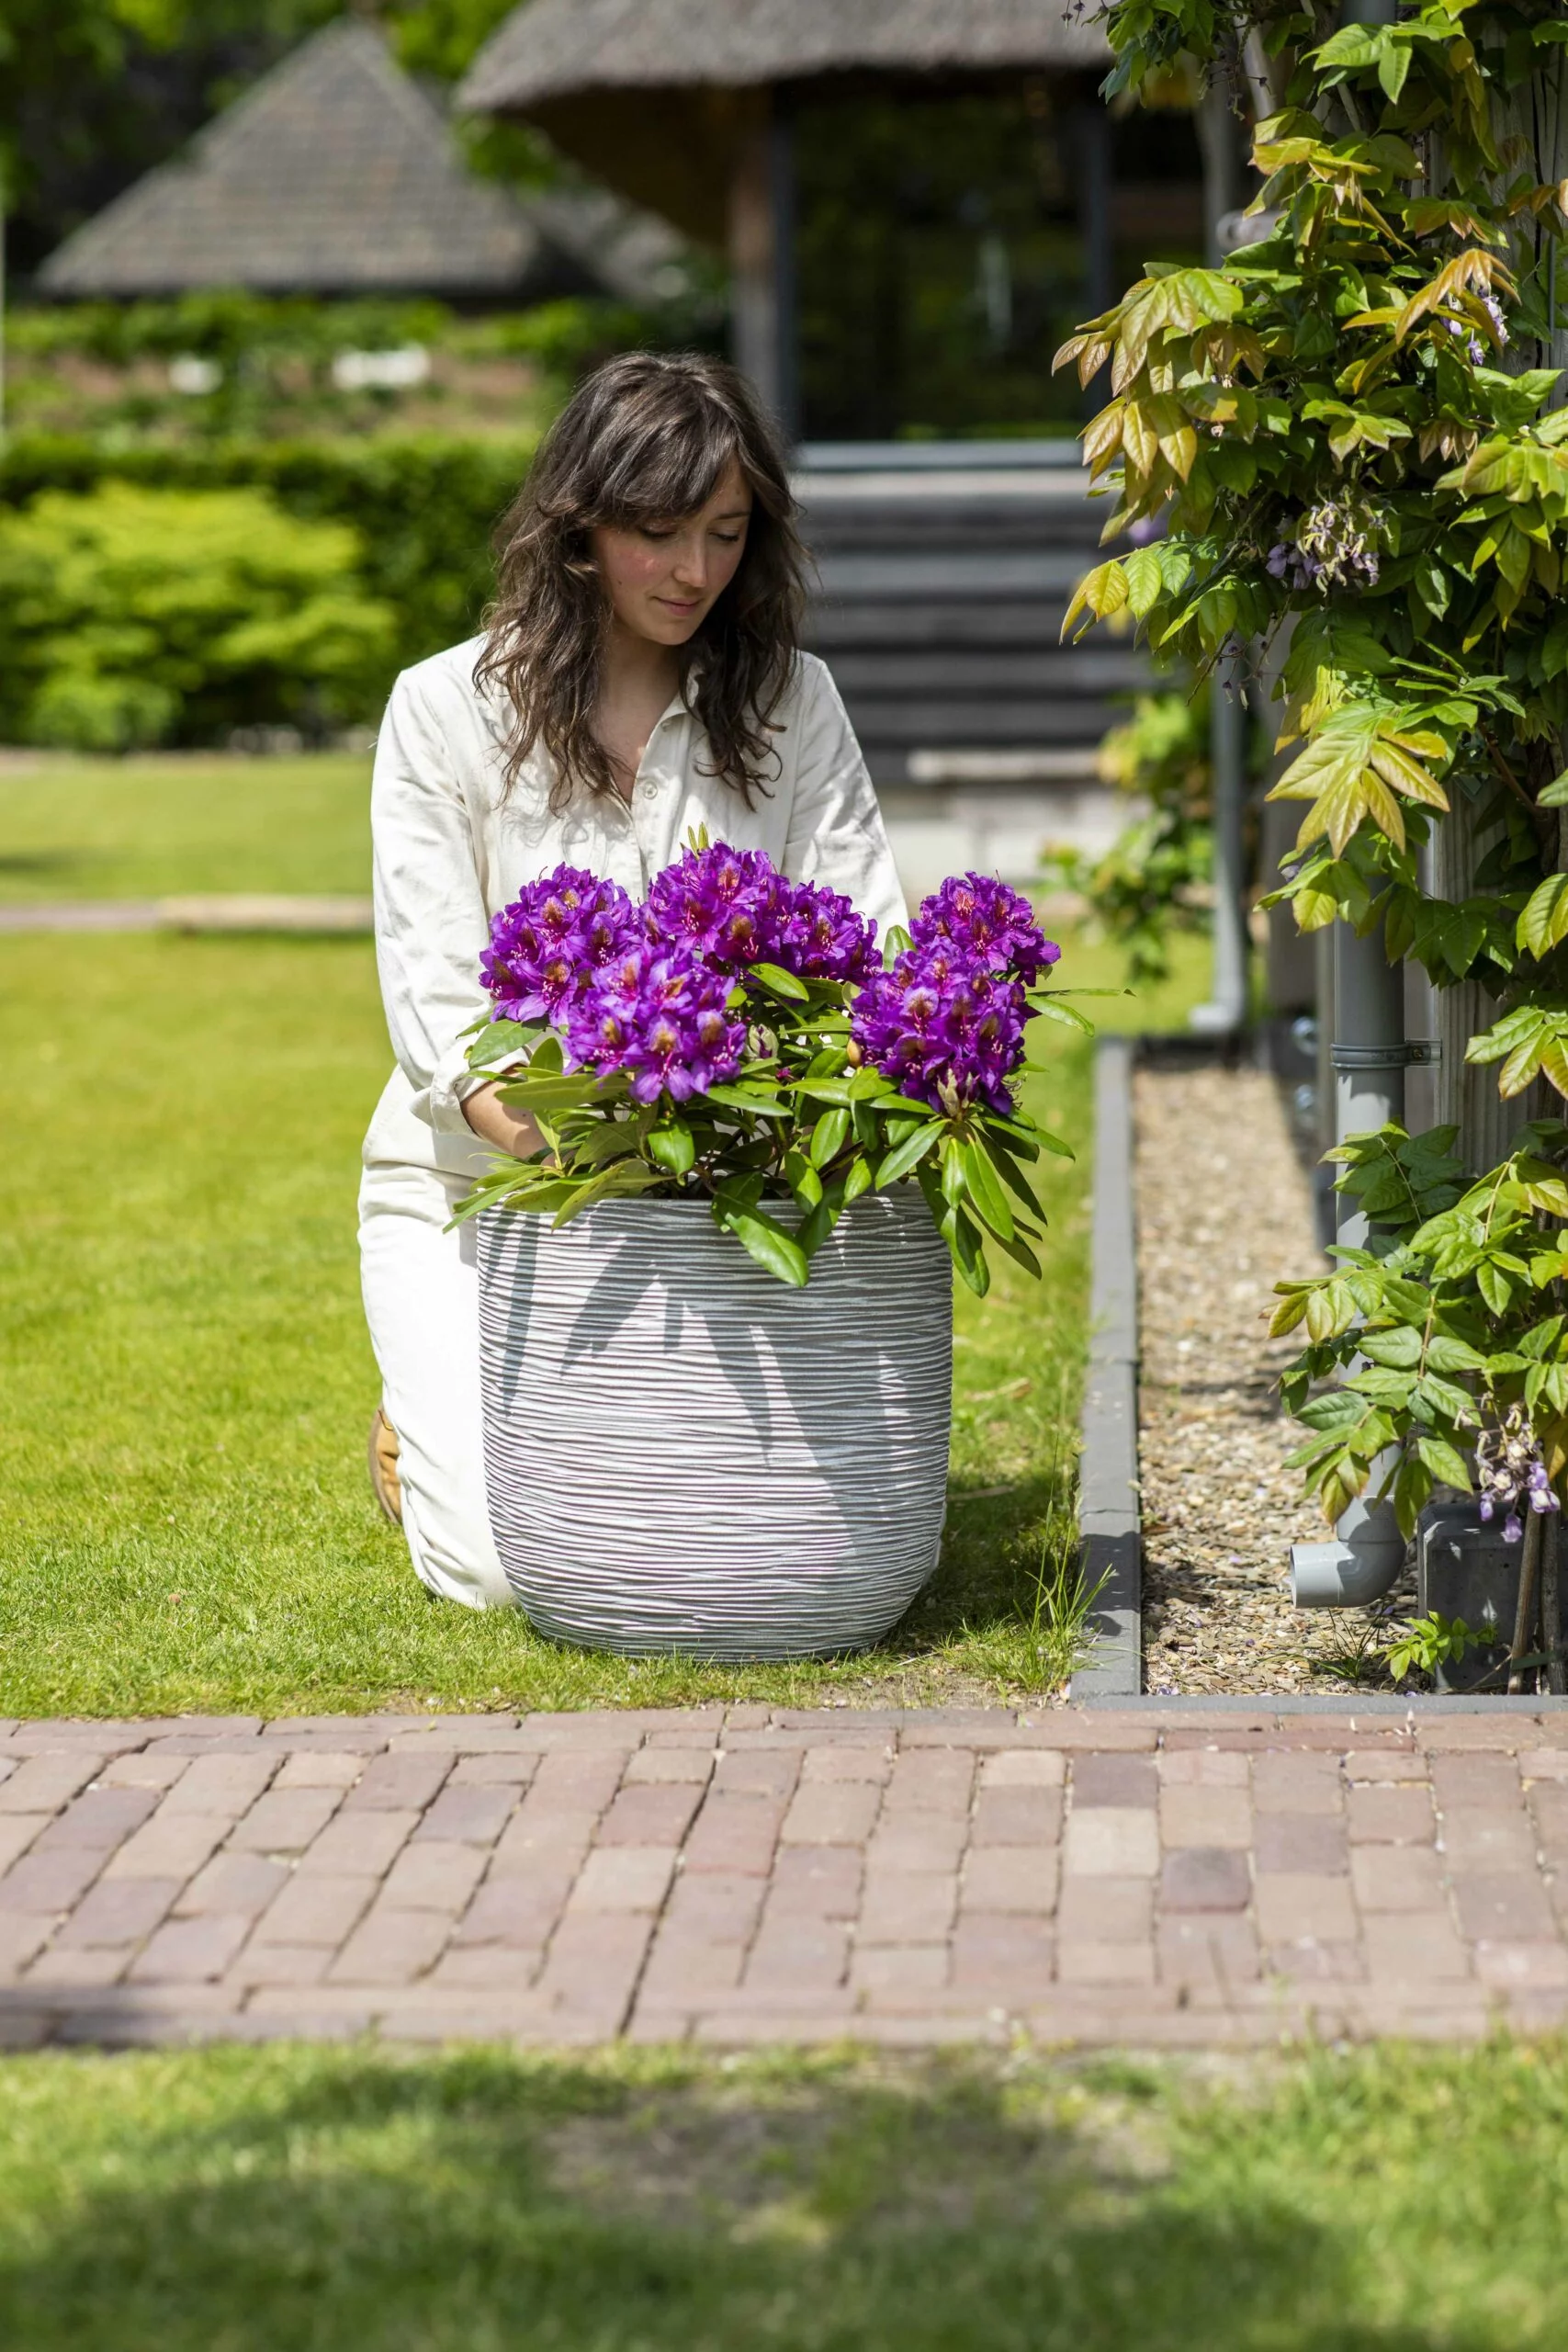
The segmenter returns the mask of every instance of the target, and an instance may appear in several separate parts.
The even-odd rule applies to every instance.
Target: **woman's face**
[[[615,620],[636,636],[661,646],[681,646],[692,637],[734,576],[743,554],[753,494],[733,457],[704,507],[688,516],[636,527],[597,526],[590,542]]]

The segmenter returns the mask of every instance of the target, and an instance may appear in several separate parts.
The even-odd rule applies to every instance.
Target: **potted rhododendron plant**
[[[474,1033],[468,1061],[534,1116],[542,1145],[479,1182],[457,1214],[479,1218],[487,1482],[498,1551],[519,1599],[542,1631],[599,1646],[739,1657],[807,1656],[864,1645],[898,1618],[935,1567],[944,1510],[951,1410],[951,1269],[983,1294],[992,1244],[1037,1275],[1041,1211],[1029,1171],[1043,1151],[1067,1153],[1016,1101],[1032,1012],[1089,1025],[1043,982],[1058,957],[1025,898],[974,874],[946,883],[880,951],[874,927],[831,890],[787,880],[765,855],[695,839],[639,904],[611,882],[566,866],[532,884],[495,919],[482,968],[493,1012]]]

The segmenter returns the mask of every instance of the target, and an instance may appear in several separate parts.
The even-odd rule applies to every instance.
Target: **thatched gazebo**
[[[1096,73],[1110,57],[1101,31],[1072,12],[1069,0],[525,0],[482,49],[458,93],[458,104],[476,111],[526,118],[592,173],[697,238],[727,248],[732,269],[736,355],[786,420],[794,414],[791,106],[806,89],[855,77],[868,85],[981,87],[1025,72]]]
[[[375,26],[354,18],[334,21],[298,47],[199,134],[184,154],[147,174],[60,245],[39,272],[39,290],[57,299],[152,300],[215,287],[321,296],[434,295],[458,301],[513,300],[582,287],[637,300],[678,255],[680,242],[665,225],[603,192],[562,193],[529,203],[470,171],[444,113],[396,61]]]

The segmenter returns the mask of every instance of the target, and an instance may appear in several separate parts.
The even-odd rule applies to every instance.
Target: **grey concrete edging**
[[[1082,1566],[1089,1587],[1101,1587],[1089,1621],[1095,1645],[1069,1684],[1072,1699],[1112,1703],[1142,1692],[1141,1594],[1142,1576],[1137,1417],[1137,1311],[1131,1083],[1136,1040],[1106,1036],[1098,1044],[1095,1066],[1095,1109],[1089,1351],[1082,1411],[1079,1513]]]
[[[1535,1715],[1568,1712],[1568,1697],[1541,1694],[1466,1694],[1374,1691],[1346,1683],[1337,1693],[1202,1693],[1120,1696],[1074,1690],[1074,1698],[1092,1708],[1151,1713],[1228,1714],[1264,1718],[1323,1715],[1348,1721],[1368,1716],[1422,1719],[1463,1713],[1492,1714],[1499,1712]]]

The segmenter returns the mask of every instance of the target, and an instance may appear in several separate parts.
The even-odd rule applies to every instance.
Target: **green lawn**
[[[0,763],[0,906],[96,898],[143,899],[209,892],[360,893],[369,889],[368,758],[343,755],[253,760],[227,756],[150,755],[114,762],[9,752]]]
[[[855,1698],[998,1696],[1052,1687],[1069,1662],[1038,1590],[1068,1545],[1086,1287],[1085,1164],[1047,1166],[1052,1226],[1046,1283],[1038,1289],[1003,1260],[987,1302],[960,1293],[952,1509],[940,1576],[893,1639],[871,1658],[827,1667],[739,1670],[589,1657],[539,1642],[515,1615],[476,1616],[427,1600],[367,1492],[362,1445],[377,1385],[359,1311],[353,1217],[358,1141],[389,1063],[369,944],[361,940],[28,934],[0,938],[0,1068],[8,1113],[0,1187],[0,1713],[581,1705],[735,1695],[805,1702],[832,1688]],[[79,855],[105,895],[231,888],[363,888],[363,765],[329,761],[51,768],[62,803],[51,831],[38,776],[0,775],[0,868],[22,854]],[[1038,1107],[1088,1155],[1090,1052],[1054,1029]],[[1104,952],[1071,952],[1066,969],[1087,986],[1111,977]],[[1193,997],[1201,962],[1189,956],[1163,1013]]]
[[[15,2058],[0,2065],[0,2339],[24,2352],[1555,2352],[1568,2329],[1561,2222],[1568,2202],[1568,2056],[1558,2045],[1458,2053],[1398,2048],[1228,2068],[1215,2087],[1175,2067],[1067,2066],[1028,2055],[884,2064],[855,2056],[700,2061],[659,2052],[536,2060],[486,2050],[413,2058],[365,2048]]]

